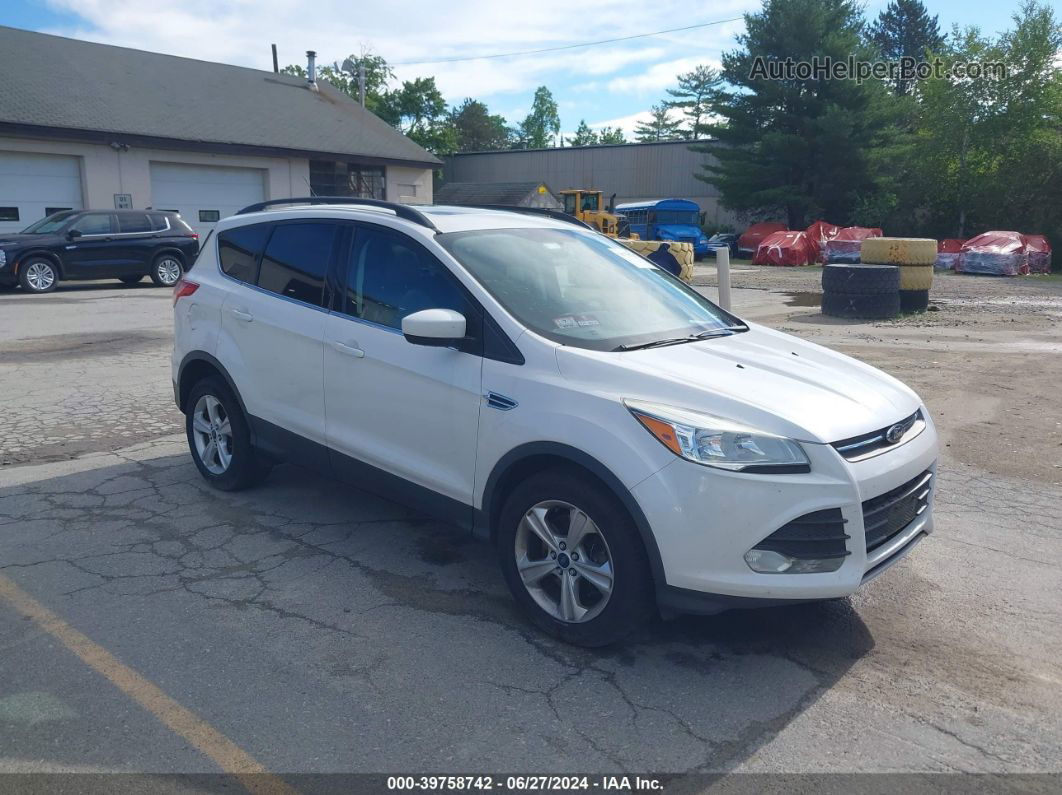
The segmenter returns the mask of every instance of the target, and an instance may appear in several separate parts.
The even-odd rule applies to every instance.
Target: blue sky
[[[371,50],[396,63],[555,47],[731,18],[759,7],[759,0],[718,0],[709,4],[682,0],[613,0],[599,5],[550,0],[515,5],[494,0],[372,0],[318,0],[311,5],[282,0],[185,0],[180,3],[158,4],[128,0],[6,0],[0,8],[0,24],[178,55],[266,69],[271,68],[270,43],[278,44],[281,63],[304,63],[306,49],[316,49],[320,63],[343,59],[349,53]],[[717,64],[721,53],[730,48],[744,25],[739,21],[702,29],[548,54],[450,63],[425,63],[395,67],[400,79],[433,74],[448,101],[457,102],[467,95],[487,102],[491,110],[515,122],[526,114],[535,86],[546,84],[557,99],[564,129],[570,131],[584,118],[594,127],[612,123],[630,130],[651,104],[660,100],[676,75],[704,62]],[[946,31],[953,24],[978,26],[993,33],[1007,28],[1018,0],[990,3],[955,0],[923,0]],[[889,0],[868,0],[868,17],[876,16]]]

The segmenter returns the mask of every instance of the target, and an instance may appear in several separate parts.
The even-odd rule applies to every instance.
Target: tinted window
[[[147,233],[153,231],[153,227],[146,213],[122,213],[118,215],[119,229],[120,233]]]
[[[112,216],[108,213],[87,213],[72,224],[71,229],[79,231],[84,235],[99,234],[108,234],[112,232]]]
[[[0,221],[18,221],[20,218],[18,207],[0,207]]]
[[[470,307],[457,281],[443,265],[420,246],[405,236],[370,228],[358,228],[347,270],[344,309],[346,313],[365,320],[400,330],[402,318],[414,312],[430,308],[455,309],[471,319]]]
[[[198,210],[199,221],[204,223],[209,222],[217,222],[220,218],[220,211],[216,210]]]
[[[169,227],[166,216],[161,213],[149,213],[148,216],[152,229],[156,231],[163,231],[168,229]]]
[[[337,225],[329,222],[282,223],[276,226],[266,248],[259,271],[258,286],[269,291],[321,307],[324,279],[328,266]]]
[[[222,231],[218,236],[219,261],[222,271],[233,278],[254,285],[257,280],[258,261],[272,228],[272,224],[256,224]]]

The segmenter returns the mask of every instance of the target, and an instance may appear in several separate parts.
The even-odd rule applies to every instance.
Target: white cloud
[[[702,64],[709,64],[715,68],[719,68],[719,61],[709,58],[692,56],[655,64],[642,74],[615,78],[608,83],[609,90],[619,93],[631,93],[641,95],[651,94],[656,95],[660,94],[667,88],[677,85],[676,76],[689,71]]]

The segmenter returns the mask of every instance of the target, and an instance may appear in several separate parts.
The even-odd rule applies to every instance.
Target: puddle
[[[820,307],[821,303],[821,293],[817,292],[786,292],[782,293],[787,296],[786,306],[811,307]]]

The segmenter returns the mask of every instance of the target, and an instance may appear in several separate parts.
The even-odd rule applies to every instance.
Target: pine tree
[[[580,121],[573,137],[569,139],[568,144],[574,147],[587,146],[599,143],[598,134],[587,125],[585,119]]]
[[[637,140],[641,142],[648,142],[677,140],[682,137],[680,132],[681,122],[671,120],[669,116],[669,109],[665,103],[653,105],[650,110],[651,117],[648,121],[639,123],[634,132]]]
[[[598,131],[598,142],[601,144],[622,144],[627,143],[623,130],[619,127],[615,127],[605,126]]]
[[[918,0],[892,0],[888,6],[868,28],[868,40],[875,45],[885,59],[895,62],[908,57],[919,61],[925,58],[927,51],[937,53],[944,47],[944,40],[940,33],[937,16],[930,16],[925,6]],[[916,79],[898,75],[892,82],[893,89],[897,95],[910,94]]]
[[[462,104],[452,109],[450,113],[450,123],[454,129],[456,137],[456,152],[484,151],[506,149],[510,144],[513,132],[506,124],[504,117],[490,114],[486,104],[467,97]]]
[[[687,124],[685,132],[687,138],[696,139],[703,137],[705,125],[708,119],[711,105],[721,82],[718,72],[710,66],[700,65],[690,72],[677,76],[679,87],[675,89],[667,89],[667,93],[676,99],[663,102],[670,109],[679,109],[684,116]]]

